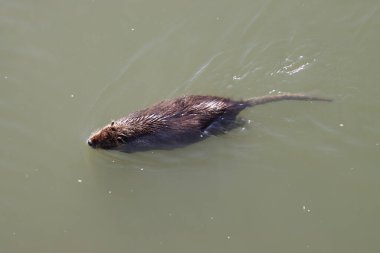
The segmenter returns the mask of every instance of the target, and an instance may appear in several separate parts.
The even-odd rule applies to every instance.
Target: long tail
[[[246,100],[246,102],[249,106],[253,106],[274,102],[286,100],[293,100],[314,101],[324,101],[329,102],[333,101],[332,99],[328,98],[324,98],[312,96],[305,95],[300,93],[280,93],[282,94],[274,95],[270,95],[258,97],[256,97]]]

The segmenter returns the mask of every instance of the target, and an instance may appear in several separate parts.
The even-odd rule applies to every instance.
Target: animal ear
[[[115,121],[112,120],[110,126],[111,126],[111,130],[114,131],[116,130],[114,126],[115,122]]]

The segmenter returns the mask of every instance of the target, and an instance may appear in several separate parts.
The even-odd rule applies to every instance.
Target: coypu
[[[88,141],[88,145],[94,148],[118,150],[125,152],[132,152],[156,149],[170,149],[187,145],[201,140],[211,135],[215,135],[223,133],[238,126],[239,122],[236,118],[240,111],[248,107],[277,101],[288,100],[327,101],[332,101],[331,99],[308,96],[303,94],[281,93],[277,95],[270,95],[243,100],[239,101],[221,97],[213,96],[191,95],[163,101],[145,109],[131,113],[127,116],[112,122],[98,131],[92,134]]]

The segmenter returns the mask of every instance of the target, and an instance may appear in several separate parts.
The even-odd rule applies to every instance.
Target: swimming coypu
[[[243,100],[238,101],[226,98],[214,96],[191,95],[163,101],[145,109],[132,113],[127,116],[112,122],[93,134],[88,140],[88,145],[94,148],[118,150],[125,152],[131,152],[155,149],[170,149],[182,146],[199,141],[211,135],[217,135],[238,126],[238,122],[236,118],[240,111],[248,107],[277,101],[288,100],[327,101],[331,101],[331,99],[309,96],[302,94],[282,93],[277,95],[270,95]]]

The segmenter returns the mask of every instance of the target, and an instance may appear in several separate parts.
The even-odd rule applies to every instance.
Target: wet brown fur
[[[112,122],[93,134],[92,134],[87,143],[93,148],[112,149],[128,152],[140,151],[154,149],[169,149],[186,145],[200,140],[211,135],[220,134],[237,126],[238,122],[236,118],[240,111],[248,107],[271,102],[286,100],[332,101],[330,99],[308,96],[301,94],[284,93],[277,95],[271,95],[238,101],[222,97],[194,95],[181,97],[170,100],[166,100],[145,109],[131,113],[127,116]]]

